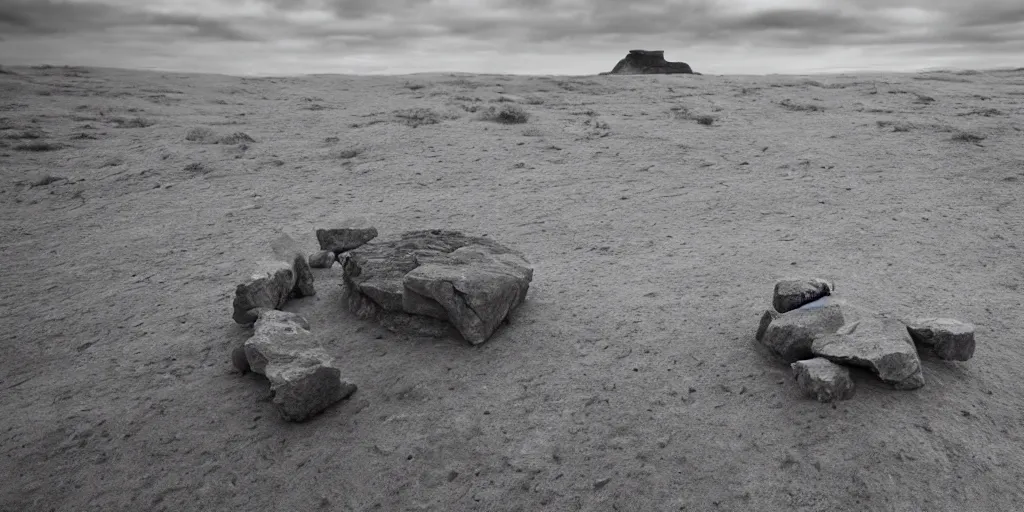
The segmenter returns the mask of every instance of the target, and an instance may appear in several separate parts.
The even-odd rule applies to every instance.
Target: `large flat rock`
[[[924,379],[918,354],[904,324],[897,320],[874,316],[868,316],[843,327],[835,333],[821,335],[814,340],[811,349],[814,355],[826,358],[836,363],[864,367],[875,373],[882,381],[892,384],[895,388],[907,390],[919,388],[924,385]]]

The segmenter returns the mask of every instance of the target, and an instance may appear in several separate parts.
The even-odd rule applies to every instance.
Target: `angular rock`
[[[318,345],[305,320],[300,315],[268,309],[259,309],[253,337],[245,342],[244,349],[249,368],[254,372],[265,375],[270,383],[273,400],[284,420],[291,421],[304,421],[318,414],[331,405],[351,395],[356,389],[355,385],[342,379],[339,370],[333,363],[333,358]]]
[[[755,335],[755,339],[758,341],[762,341],[764,335],[772,321],[782,315],[774,310],[766,310],[760,319],[759,326]]]
[[[471,237],[453,231],[431,230],[405,233],[396,239],[370,243],[349,252],[343,256],[344,277],[349,289],[368,299],[349,297],[346,302],[360,316],[409,315],[449,321],[464,338],[474,344],[481,343],[491,336],[497,328],[525,299],[533,273],[522,255],[487,238]],[[392,324],[410,324],[404,320]]]
[[[811,346],[817,336],[835,332],[846,323],[843,304],[824,300],[808,304],[803,307],[781,314],[769,323],[760,341],[786,362],[791,363],[812,357]]]
[[[775,285],[773,295],[773,307],[781,314],[801,307],[809,303],[829,295],[834,288],[833,284],[825,280],[817,278],[813,279],[786,279],[778,281]]]
[[[308,263],[311,268],[323,269],[332,267],[336,260],[335,254],[330,251],[322,250],[309,255],[308,259]]]
[[[337,255],[352,249],[358,248],[378,236],[377,228],[370,226],[366,218],[358,217],[342,221],[338,227],[327,229],[316,229],[316,236],[322,250],[331,251]]]
[[[826,358],[836,363],[865,367],[871,370],[883,381],[891,384],[897,389],[911,390],[925,385],[921,364],[915,347],[903,323],[893,319],[874,316],[870,316],[844,326],[836,332],[819,336],[812,344],[811,349],[814,355]]]
[[[275,309],[280,308],[292,296],[300,297],[315,295],[313,277],[305,257],[298,251],[296,242],[286,235],[282,235],[271,242],[273,260],[259,262],[255,271],[246,282],[237,286],[233,303],[233,320],[240,324],[251,324],[257,320],[256,309],[264,308]]]
[[[794,375],[800,387],[810,396],[821,402],[825,403],[850,399],[854,394],[854,383],[847,368],[838,365],[824,358],[815,358],[795,362],[791,364]]]
[[[946,360],[966,361],[972,358],[975,350],[974,325],[969,323],[947,318],[923,318],[907,322],[907,330],[913,340],[918,343],[930,347],[939,358]]]

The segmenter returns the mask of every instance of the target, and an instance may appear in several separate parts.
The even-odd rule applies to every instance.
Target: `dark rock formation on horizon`
[[[679,62],[669,62],[664,59],[664,51],[660,50],[655,51],[643,50],[631,50],[627,56],[618,62],[611,72],[601,74],[696,74],[687,63]]]

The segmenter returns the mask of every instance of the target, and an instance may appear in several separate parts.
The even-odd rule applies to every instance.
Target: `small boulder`
[[[755,339],[758,341],[762,341],[764,335],[771,322],[782,315],[774,310],[766,310],[760,319],[759,326],[755,335]]]
[[[321,249],[338,254],[360,247],[378,236],[377,228],[370,226],[366,218],[356,217],[341,222],[338,227],[327,229],[316,229],[316,236]]]
[[[824,358],[815,358],[795,362],[791,364],[794,375],[800,387],[810,396],[823,403],[833,402],[839,400],[846,400],[852,397],[854,393],[854,383],[847,368],[835,364]]]
[[[322,250],[309,255],[308,259],[308,263],[311,268],[319,268],[317,269],[331,268],[336,260],[335,254],[330,251]]]
[[[296,314],[268,309],[259,309],[253,337],[245,342],[244,349],[249,368],[254,372],[265,375],[270,383],[273,400],[284,420],[299,422],[304,421],[318,414],[333,404],[351,395],[356,389],[355,385],[341,378],[341,372],[333,363],[333,358],[318,345],[304,318]]]
[[[791,363],[812,357],[811,346],[817,336],[835,332],[846,323],[843,304],[836,302],[824,300],[807,304],[803,307],[784,313],[773,319],[765,329],[760,341],[786,362]],[[771,315],[766,313],[761,322]]]
[[[816,278],[814,279],[787,279],[778,281],[775,286],[773,296],[773,307],[781,314],[801,307],[828,295],[835,289],[834,285],[826,280]]]
[[[974,325],[969,323],[947,318],[925,318],[913,320],[907,323],[907,329],[910,336],[916,343],[927,346],[940,358],[946,360],[966,361],[972,358],[975,350]]]
[[[297,248],[295,241],[285,234],[270,242],[274,258],[257,264],[257,269],[246,282],[237,286],[233,303],[233,318],[237,323],[246,325],[254,323],[257,319],[256,310],[262,308],[277,309],[284,305],[290,297],[310,296],[315,294],[314,279],[305,257]]]
[[[909,390],[919,388],[925,384],[920,360],[915,347],[903,323],[895,320],[878,316],[870,316],[844,326],[835,333],[823,334],[813,341],[811,348],[814,355],[826,358],[836,363],[865,367],[871,370],[883,381],[891,384],[897,389]]]

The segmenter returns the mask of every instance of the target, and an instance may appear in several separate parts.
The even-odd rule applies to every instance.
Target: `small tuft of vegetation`
[[[132,118],[115,118],[111,120],[117,128],[143,128],[151,126],[156,123],[152,121],[141,117],[134,117]]]
[[[712,115],[699,115],[694,118],[697,122],[699,124],[706,126],[710,126],[714,123],[715,119]]]
[[[59,150],[65,147],[63,144],[51,142],[39,141],[34,141],[32,142],[19,144],[14,146],[14,150],[39,152]]]
[[[500,108],[496,108],[495,106],[491,106],[481,112],[480,116],[482,120],[495,122],[505,124],[522,124],[528,122],[530,116],[528,112],[516,105],[505,105]]]
[[[407,109],[395,111],[393,115],[406,125],[414,128],[425,125],[437,124],[441,122],[442,116],[433,110],[425,108],[417,108],[413,109]]]
[[[961,131],[956,133],[952,136],[951,140],[958,142],[973,143],[977,144],[986,138],[985,136],[968,132]]]
[[[818,112],[823,111],[826,109],[821,106],[813,104],[807,104],[795,103],[788,99],[784,99],[778,104],[781,106],[789,110],[794,111],[803,111]]]

